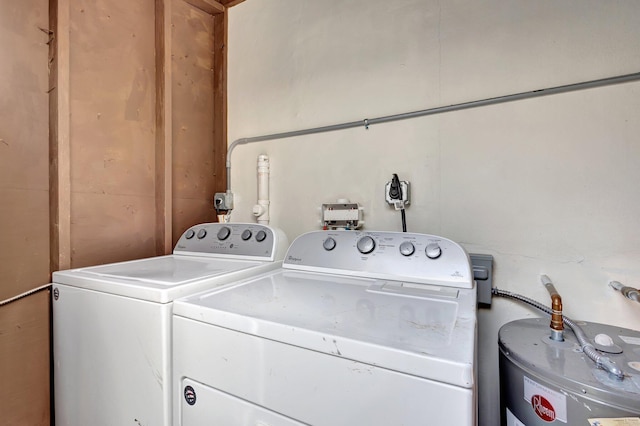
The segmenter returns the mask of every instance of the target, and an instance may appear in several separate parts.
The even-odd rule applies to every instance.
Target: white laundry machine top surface
[[[286,238],[282,232],[266,226],[255,224],[231,224],[211,223],[198,225],[187,230],[178,241],[173,254],[143,259],[54,272],[52,282],[118,295],[163,303],[170,302],[177,298],[224,284],[279,267],[287,244]]]
[[[173,314],[183,317],[293,345],[469,389],[474,383],[476,320],[476,293],[471,276],[471,265],[467,254],[459,245],[443,238],[420,234],[340,231],[308,233],[296,239],[287,253],[283,268],[248,279],[235,286],[192,296],[175,302]],[[436,240],[441,252],[431,245]]]

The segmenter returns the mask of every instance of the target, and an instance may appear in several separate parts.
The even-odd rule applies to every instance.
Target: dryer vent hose
[[[597,367],[605,370],[618,380],[624,380],[624,374],[620,368],[608,357],[602,355],[596,351],[595,347],[591,344],[583,330],[572,320],[563,315],[563,321],[573,332],[581,346],[582,351],[595,363]],[[552,309],[534,300],[518,294],[493,288],[492,295],[514,299],[532,306],[549,315],[554,314]]]

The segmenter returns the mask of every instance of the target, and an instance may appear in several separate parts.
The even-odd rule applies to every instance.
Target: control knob
[[[365,236],[361,238],[360,238],[357,243],[357,249],[363,254],[368,254],[372,252],[375,248],[375,242],[373,238],[369,236]]]
[[[219,230],[217,234],[217,238],[222,241],[226,240],[230,235],[231,233],[231,231],[229,227],[224,226]]]
[[[256,233],[256,240],[259,242],[261,242],[265,240],[267,236],[266,232],[263,230],[261,230]]]
[[[440,257],[442,253],[441,247],[436,243],[431,243],[426,246],[425,251],[427,257],[431,259],[436,259]]]
[[[399,248],[400,253],[404,256],[410,256],[415,252],[415,248],[413,244],[410,241],[406,241],[402,243],[401,244]]]
[[[251,238],[252,234],[251,230],[247,229],[243,231],[241,235],[242,240],[245,241],[249,240]]]
[[[192,229],[190,229],[186,232],[185,237],[186,239],[190,239],[194,237],[195,235],[195,231]]]
[[[197,238],[199,239],[203,239],[207,234],[207,233],[206,229],[200,229],[197,234]]]
[[[330,251],[333,250],[336,246],[336,242],[333,238],[329,237],[323,241],[323,247],[326,251]]]

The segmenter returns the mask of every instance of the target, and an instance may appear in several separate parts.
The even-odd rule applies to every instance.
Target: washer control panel
[[[279,235],[274,229],[264,225],[239,223],[206,223],[193,226],[185,231],[178,241],[174,249],[174,254],[206,255],[225,255],[242,258],[249,258],[272,259],[278,246]]]
[[[291,245],[284,259],[284,268],[342,274],[441,285],[460,288],[473,288],[473,277],[470,259],[463,247],[448,239],[433,235],[412,233],[390,232],[336,231],[317,231],[305,234],[297,238]]]

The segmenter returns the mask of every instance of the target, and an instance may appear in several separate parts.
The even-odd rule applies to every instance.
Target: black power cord
[[[402,186],[397,174],[394,173],[392,177],[391,184],[389,190],[389,195],[391,199],[403,201],[403,197]],[[403,232],[407,232],[406,221],[405,209],[403,204],[401,210],[402,228]]]

